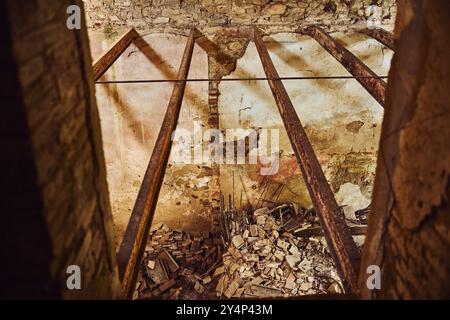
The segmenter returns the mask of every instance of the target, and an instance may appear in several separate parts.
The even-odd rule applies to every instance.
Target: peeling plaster
[[[339,80],[335,81],[315,80],[304,80],[300,81],[282,81],[303,124],[332,189],[337,192],[341,185],[348,183],[356,184],[365,196],[370,199],[374,177],[383,109],[355,80]],[[265,81],[244,81],[242,82],[223,82],[218,86],[221,93],[219,100],[220,124],[222,130],[244,124],[250,128],[278,128],[280,132],[280,146],[282,150],[280,171],[270,179],[287,185],[278,200],[291,201],[310,208],[312,204],[277,108],[269,87]],[[292,34],[276,34],[264,38],[271,57],[280,76],[299,76],[348,75],[347,71],[317,43],[308,37]],[[382,45],[364,35],[347,33],[332,34],[357,56],[381,75],[387,74],[392,56],[392,51],[383,52]],[[224,194],[232,193],[232,176],[229,172],[242,175],[253,201],[257,201],[263,180],[254,165],[232,166],[222,165],[220,169],[221,175],[221,189]],[[254,43],[250,43],[243,57],[238,60],[236,68],[228,77],[265,77]],[[235,196],[239,197],[242,187],[234,185]],[[243,109],[251,108],[251,112],[245,112],[245,119],[242,114]]]
[[[283,81],[332,188],[336,192],[342,184],[349,183],[357,185],[365,197],[370,198],[371,194],[383,110],[369,94],[354,80],[307,80],[301,81]],[[97,88],[97,97],[101,116],[109,181],[117,235],[124,231],[149,159],[171,91],[171,84],[127,85]],[[220,165],[219,170],[195,165],[182,166],[172,165],[170,159],[153,222],[164,222],[172,228],[195,232],[211,229],[211,211],[218,201],[218,193],[210,191],[219,175],[220,190],[226,195],[235,191],[235,202],[239,201],[242,191],[243,205],[256,204],[263,178],[259,173],[261,165]],[[311,207],[311,201],[269,87],[265,81],[219,82],[218,93],[219,129],[236,128],[276,128],[280,130],[281,164],[279,172],[271,177],[272,183],[287,184],[277,200],[294,202],[305,207]],[[152,34],[145,37],[140,49],[132,44],[105,75],[106,79],[174,79],[186,38],[172,34]],[[228,37],[212,35],[203,47],[196,44],[189,77],[265,77],[254,43],[230,33]],[[270,54],[281,76],[348,75],[347,71],[319,45],[312,39],[296,34],[281,33],[265,37]],[[379,74],[387,74],[393,52],[382,50],[382,45],[364,35],[348,33],[332,34]],[[201,120],[205,125],[209,123],[212,116],[209,112],[207,83],[188,83],[178,127],[192,129],[194,120]],[[105,35],[91,32],[91,45],[94,58],[99,56],[112,40],[106,40]],[[220,50],[208,59],[204,50]],[[236,185],[231,185],[234,171]]]

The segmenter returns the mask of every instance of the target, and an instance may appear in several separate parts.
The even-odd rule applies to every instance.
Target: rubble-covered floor
[[[135,299],[213,299],[281,297],[285,298],[303,295],[338,293],[342,293],[342,286],[325,241],[317,217],[313,211],[295,208],[287,203],[271,209],[267,207],[260,208],[251,213],[234,209],[222,211],[223,233],[214,235],[209,233],[199,234],[191,234],[178,230],[173,230],[162,224],[152,227],[139,276]],[[356,242],[361,247],[361,241]]]

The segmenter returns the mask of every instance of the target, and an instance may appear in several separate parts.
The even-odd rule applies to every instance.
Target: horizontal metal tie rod
[[[199,78],[179,80],[175,79],[149,79],[135,80],[97,81],[96,84],[115,84],[138,83],[153,83],[176,82],[193,82],[230,81],[256,81],[279,80],[342,80],[351,79],[372,78],[387,79],[389,76],[379,76],[375,77],[371,76],[363,76],[359,77],[349,76],[309,76],[307,77],[287,77],[269,78],[265,77],[247,78],[231,78],[215,79]]]

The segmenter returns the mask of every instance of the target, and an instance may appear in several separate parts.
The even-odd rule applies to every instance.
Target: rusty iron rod
[[[301,31],[303,33],[312,37],[349,71],[356,79],[377,101],[380,105],[384,107],[386,84],[383,80],[361,61],[348,50],[341,45],[327,33],[320,28],[315,26],[311,26]]]
[[[228,78],[216,79],[200,78],[188,79],[182,80],[188,82],[209,82],[216,81],[220,82],[225,81],[255,81],[278,80],[338,80],[357,79],[353,76],[306,76],[304,77],[280,77],[275,79],[271,79],[266,77],[244,78]],[[179,81],[175,79],[142,79],[140,80],[121,80],[101,81],[94,82],[97,84],[111,84],[144,83],[154,83],[175,82]],[[381,79],[388,78],[388,76],[378,76],[376,77]],[[364,78],[363,76],[359,78]]]
[[[172,144],[171,136],[176,128],[183,99],[186,84],[183,80],[187,78],[190,66],[194,45],[194,30],[192,30],[188,39],[177,76],[178,81],[174,85],[165,116],[144,177],[121,246],[117,257],[119,269],[119,274],[122,282],[122,286],[127,297],[131,297],[135,288],[138,273],[145,248],[157,201],[169,157]]]
[[[305,182],[322,226],[327,243],[346,291],[356,292],[357,288],[357,281],[359,258],[359,253],[350,233],[343,214],[336,202],[336,201],[304,129],[288,95],[281,81],[277,80],[269,80],[269,84],[277,105],[292,146],[298,161]],[[254,40],[265,72],[268,78],[277,78],[279,77],[263,41],[258,30],[255,30]]]
[[[394,38],[392,33],[380,28],[368,28],[361,30],[361,32],[373,38],[390,49],[395,51],[395,47]]]
[[[93,69],[94,79],[97,81],[108,69],[119,57],[132,42],[139,34],[133,28],[128,31],[112,45],[108,51],[100,58],[93,64]]]

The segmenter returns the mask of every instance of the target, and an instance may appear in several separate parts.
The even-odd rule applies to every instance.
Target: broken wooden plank
[[[239,287],[239,283],[237,281],[233,281],[227,288],[224,293],[225,296],[230,299],[235,293],[236,291]]]
[[[395,46],[393,34],[381,28],[367,28],[360,31],[361,32],[373,38],[379,42],[392,50],[395,50]]]
[[[329,248],[334,260],[339,274],[345,286],[346,290],[356,291],[359,260],[359,253],[355,243],[350,234],[346,223],[345,218],[336,201],[308,138],[282,82],[278,80],[279,76],[275,68],[265,45],[258,30],[255,30],[254,39],[266,76],[271,79],[268,82],[274,97],[299,165],[314,206],[315,210],[318,214]]]
[[[301,217],[297,216],[289,220],[281,226],[282,230],[289,232],[291,232],[302,225],[304,222],[304,221],[303,217]]]
[[[283,296],[283,292],[279,289],[267,286],[259,285],[252,285],[251,288],[253,294],[259,298],[274,298]]]
[[[298,229],[293,232],[293,236],[294,235],[298,237],[305,237],[320,236],[324,236],[324,233],[322,227],[318,226],[320,227],[314,227],[303,229]],[[349,227],[350,233],[352,236],[355,235],[362,235],[366,234],[367,226],[352,226],[354,227]]]
[[[355,78],[377,101],[380,105],[384,107],[385,93],[387,84],[375,73],[354,55],[340,44],[327,33],[320,28],[315,26],[311,26],[301,31],[301,32],[312,37],[324,48],[350,72]]]
[[[164,266],[162,261],[158,258],[155,262],[154,268],[152,269],[148,268],[147,271],[148,276],[152,279],[155,284],[160,284],[165,282],[169,280],[169,278],[166,270]]]
[[[167,281],[159,286],[159,291],[162,293],[173,287],[176,283],[176,280],[174,279],[169,279],[171,280]]]
[[[163,250],[159,256],[159,257],[165,264],[169,269],[171,272],[175,272],[179,269],[179,265],[177,263],[171,255],[166,249],[163,249]]]
[[[108,69],[119,57],[132,42],[139,34],[133,28],[128,31],[114,43],[106,53],[93,64],[93,70],[94,80],[97,81]]]
[[[188,74],[194,46],[194,30],[192,30],[188,39],[177,76],[178,81],[174,85],[166,113],[143,180],[117,257],[119,273],[125,293],[129,298],[132,294],[140,264],[146,244],[158,197],[169,157],[172,144],[172,134],[176,128],[183,99],[186,84],[185,80]]]

